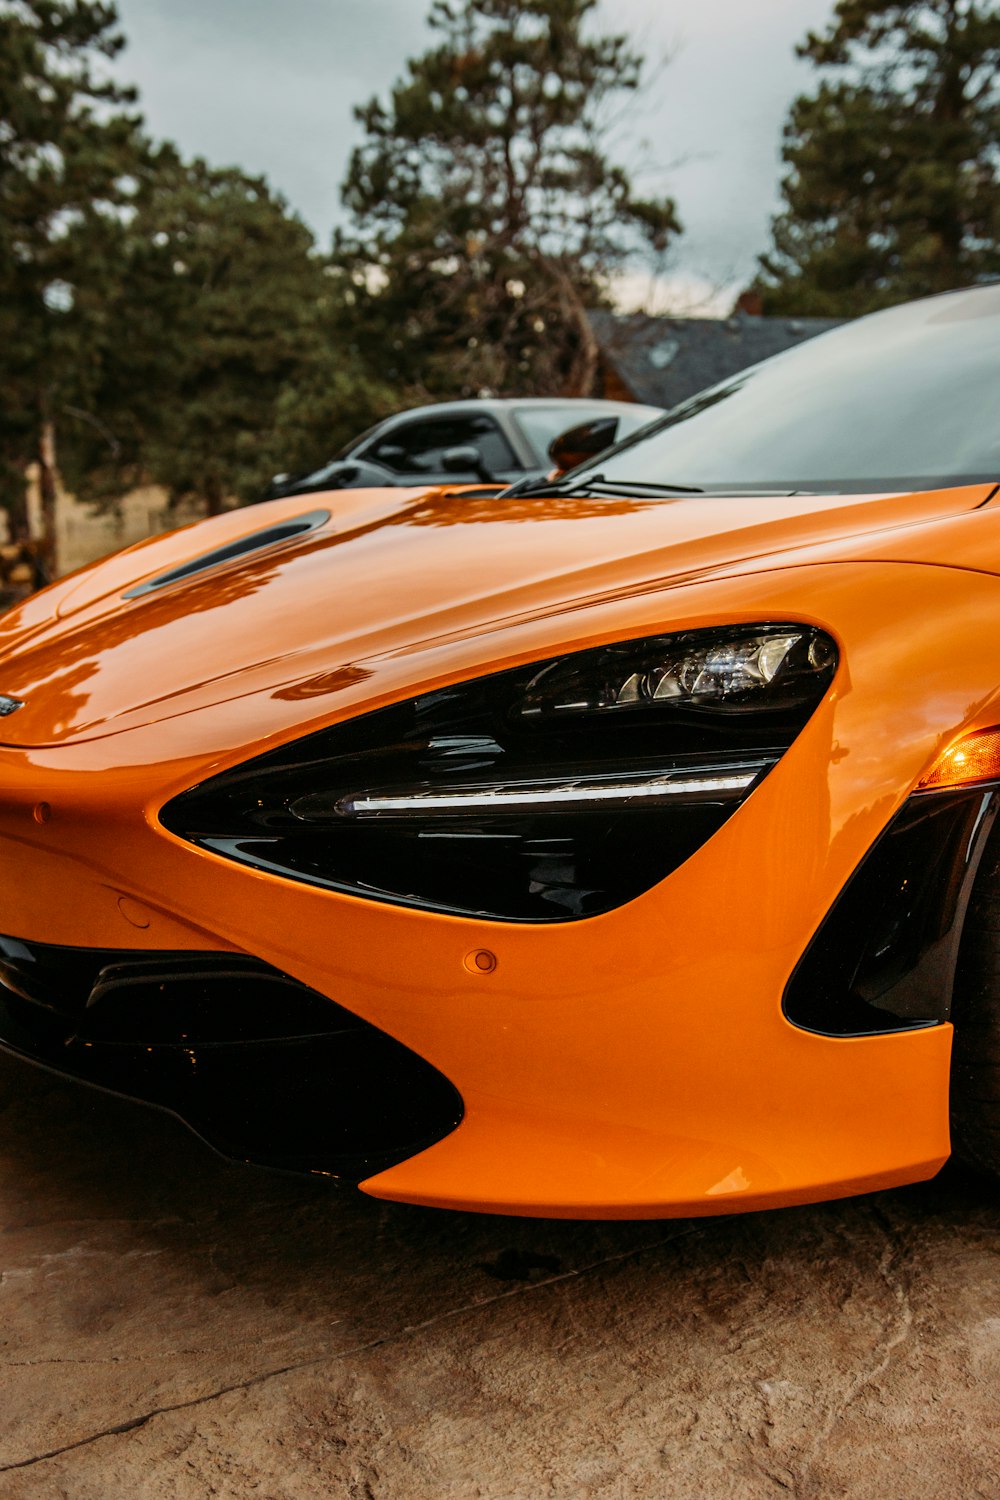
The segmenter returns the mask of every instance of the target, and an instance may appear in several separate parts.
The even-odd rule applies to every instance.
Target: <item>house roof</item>
[[[766,358],[837,326],[843,320],[818,318],[793,319],[757,316],[739,312],[727,319],[666,317],[595,310],[588,316],[603,355],[637,401],[668,408]]]

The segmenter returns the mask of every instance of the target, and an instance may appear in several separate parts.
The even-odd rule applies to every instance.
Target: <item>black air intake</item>
[[[65,948],[0,937],[0,1045],[84,1081],[171,1110],[224,1155],[257,1164],[359,1180],[404,1159],[451,1132],[464,1110],[458,1093],[442,1074],[397,1041],[288,975],[252,957],[216,952],[145,952]]]

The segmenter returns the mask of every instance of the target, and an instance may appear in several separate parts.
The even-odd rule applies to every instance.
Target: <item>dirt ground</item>
[[[612,1225],[508,1220],[399,1207],[222,1164],[174,1121],[0,1058],[0,1216],[3,1388],[0,1397],[0,1495],[5,1500],[331,1500],[543,1500],[748,1500],[770,1496],[902,1500],[1000,1497],[1000,1228],[995,1194],[953,1173],[932,1184],[839,1204],[727,1219]]]

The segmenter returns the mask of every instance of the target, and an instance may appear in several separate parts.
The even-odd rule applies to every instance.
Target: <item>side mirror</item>
[[[494,477],[486,470],[478,449],[472,445],[461,445],[444,450],[441,456],[441,466],[447,473],[476,474],[479,478],[488,481]]]
[[[618,416],[611,416],[594,419],[577,425],[560,434],[549,445],[548,454],[559,473],[563,473],[589,460],[613,444],[618,426]]]

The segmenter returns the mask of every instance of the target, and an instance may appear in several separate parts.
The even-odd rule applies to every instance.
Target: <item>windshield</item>
[[[830,332],[752,368],[681,405],[648,432],[622,444],[573,476],[585,482],[589,472],[620,484],[674,485],[735,492],[746,489],[866,491],[941,487],[953,482],[1000,481],[1000,285],[945,295],[875,314]]]

